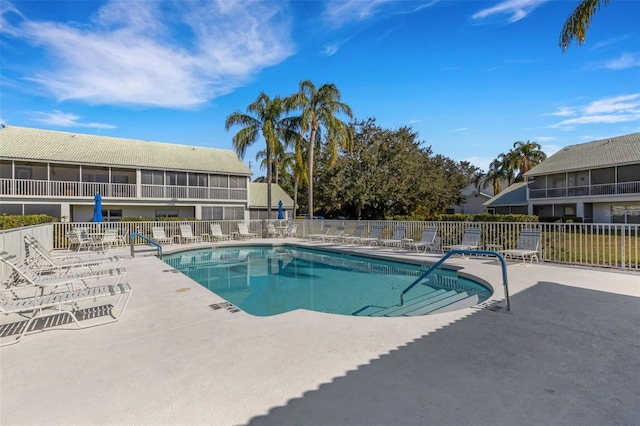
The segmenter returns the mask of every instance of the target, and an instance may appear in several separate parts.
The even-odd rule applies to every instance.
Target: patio
[[[0,423],[27,425],[69,424],[264,425],[439,425],[638,424],[640,408],[640,346],[640,285],[639,274],[545,264],[526,267],[516,261],[508,265],[512,313],[490,310],[491,305],[415,318],[375,318],[340,316],[300,310],[272,317],[254,317],[243,312],[209,307],[225,301],[153,257],[156,251],[136,252],[136,259],[128,259],[128,248],[120,248],[128,281],[135,290],[125,314],[120,322],[86,330],[54,330],[26,336],[21,343],[0,349]],[[502,300],[501,269],[495,261],[484,258],[454,259],[449,262],[493,284],[495,302]],[[365,250],[394,257],[425,258],[424,254],[354,247],[353,251]],[[439,254],[425,256],[432,262]],[[168,250],[185,249],[173,244]]]

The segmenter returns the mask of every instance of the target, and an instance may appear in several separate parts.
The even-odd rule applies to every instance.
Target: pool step
[[[449,292],[439,300],[431,301],[425,305],[423,305],[414,310],[412,310],[403,314],[405,316],[418,316],[423,315],[434,312],[439,309],[449,306],[454,303],[464,301],[462,300],[468,299],[469,295],[467,292],[458,293],[452,290],[453,294]]]
[[[444,289],[440,289],[436,290],[432,288],[428,288],[426,294],[406,301],[403,306],[395,305],[381,310],[369,315],[370,316],[378,317],[387,316],[398,316],[403,315],[404,312],[415,309],[420,306],[424,306],[430,299],[437,298],[446,293],[451,292],[456,293],[452,290],[448,291]]]
[[[480,302],[480,298],[478,293],[473,293],[466,298],[457,301],[442,307],[433,311],[429,312],[431,314],[448,312],[466,308],[476,305]]]

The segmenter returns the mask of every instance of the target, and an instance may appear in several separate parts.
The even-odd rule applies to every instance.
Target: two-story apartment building
[[[99,192],[102,196],[103,214],[106,221],[116,221],[123,217],[150,217],[157,218],[178,217],[220,220],[244,220],[250,217],[250,170],[233,151],[201,147],[9,126],[4,126],[0,131],[0,214],[46,214],[69,221],[90,221],[93,215],[94,195]],[[293,205],[289,197],[286,206]]]
[[[540,216],[578,216],[588,223],[640,223],[640,132],[627,135],[568,146],[548,158],[525,174],[526,182],[515,189],[524,195],[526,190],[526,201],[528,213]],[[490,209],[499,206],[507,207],[509,203],[505,195],[500,194],[484,204]]]

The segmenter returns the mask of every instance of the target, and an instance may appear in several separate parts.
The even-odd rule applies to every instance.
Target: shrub
[[[464,214],[459,213],[455,214],[442,214],[434,216],[433,220],[437,221],[472,222],[538,222],[538,217],[534,215],[514,214],[491,214],[485,213],[473,214]]]
[[[572,216],[539,216],[539,222],[548,223],[583,223],[583,217]]]
[[[57,218],[43,214],[29,215],[10,215],[2,214],[0,217],[0,229],[8,229],[21,227],[26,226],[32,226],[41,224],[46,223],[51,223],[60,221]]]

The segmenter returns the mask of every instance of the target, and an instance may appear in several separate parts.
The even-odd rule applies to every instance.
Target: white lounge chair
[[[183,224],[179,226],[180,232],[180,238],[181,242],[201,242],[202,240],[200,236],[195,236],[193,233],[191,226],[187,224]]]
[[[332,226],[330,224],[324,223],[323,222],[322,230],[320,233],[316,233],[310,234],[308,236],[309,240],[313,241],[316,240],[322,240],[330,231]]]
[[[335,242],[341,239],[343,235],[346,228],[346,227],[342,225],[337,227],[335,231],[332,232],[334,233],[328,233],[324,235],[321,239],[323,242]]]
[[[383,229],[383,225],[374,225],[371,231],[367,237],[363,237],[359,238],[358,242],[363,245],[377,245],[381,235]]]
[[[72,255],[54,255],[48,250],[34,237],[30,235],[25,235],[24,238],[26,258],[26,264],[40,273],[61,273],[65,270],[67,274],[70,269],[83,268],[93,269],[98,266],[108,266],[111,268],[120,268],[123,261],[122,257],[114,256],[101,256],[94,254]]]
[[[68,276],[45,279],[38,277],[34,280],[27,269],[6,252],[0,252],[0,262],[12,268],[12,275],[19,277],[16,283],[25,284],[20,287],[14,285],[0,290],[0,315],[2,315],[2,335],[4,339],[0,346],[4,346],[17,343],[29,332],[34,330],[34,324],[38,319],[58,315],[68,315],[73,322],[80,328],[91,327],[117,321],[124,312],[132,291],[130,285],[119,281],[115,283],[90,286],[86,283],[86,278],[81,278]],[[118,297],[116,304],[101,305],[102,310],[93,303],[91,312],[79,308],[80,303],[92,301],[110,296]],[[57,325],[65,323],[59,320],[54,320],[43,325]],[[124,298],[124,304],[116,316],[115,311]],[[4,317],[11,317],[13,322],[4,322]],[[94,319],[101,318],[103,319],[85,322],[86,317]],[[28,294],[35,288],[35,293]]]
[[[454,245],[450,245],[443,247],[443,250],[478,250],[480,246],[481,232],[481,228],[477,227],[469,227],[465,229],[463,237],[460,244]]]
[[[498,252],[506,258],[521,258],[526,267],[526,258],[529,258],[532,265],[534,257],[537,263],[539,263],[538,252],[540,252],[541,232],[539,229],[523,229],[519,236],[516,248],[508,250],[502,250]]]
[[[361,238],[362,238],[363,232],[364,234],[365,225],[357,225],[355,228],[354,232],[350,235],[343,235],[341,239],[344,243],[348,244],[352,244],[359,243]]]
[[[221,229],[221,225],[217,223],[214,223],[210,225],[211,236],[210,234],[210,237],[214,240],[220,240],[222,241],[231,239],[231,235],[225,234],[224,235]]]
[[[387,247],[402,247],[406,231],[406,226],[398,225],[393,231],[391,237],[387,239],[381,239],[378,241],[378,245],[383,245]]]
[[[414,248],[418,254],[420,248],[424,248],[425,254],[427,250],[433,251],[438,248],[439,244],[439,239],[437,236],[437,227],[428,227],[423,230],[421,239],[417,242],[407,242],[405,246],[408,249]]]
[[[54,291],[62,287],[66,287],[70,290],[77,287],[86,287],[88,280],[98,279],[110,277],[115,277],[115,284],[123,283],[126,272],[125,268],[92,269],[82,272],[77,269],[63,271],[58,273],[51,271],[43,272],[37,269],[32,268],[26,261],[21,261],[14,255],[10,254],[5,251],[0,251],[0,263],[8,266],[11,272],[7,278],[2,284],[5,289],[22,288],[29,288],[40,294],[44,294],[45,290]]]
[[[152,239],[158,243],[160,244],[164,244],[168,243],[171,244],[173,243],[173,239],[171,237],[167,237],[164,229],[165,228],[157,226],[159,227],[152,227]]]
[[[259,234],[249,232],[248,229],[247,225],[244,223],[239,223],[237,224],[238,230],[238,237],[242,239],[250,239],[257,238]]]

